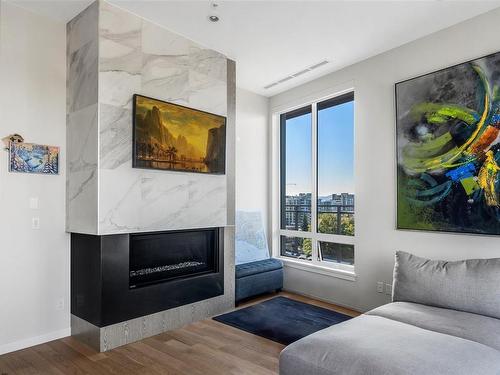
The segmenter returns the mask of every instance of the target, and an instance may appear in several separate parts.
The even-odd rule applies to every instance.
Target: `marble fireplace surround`
[[[219,227],[224,228],[224,295],[104,327],[98,327],[72,313],[71,321],[72,335],[103,351],[184,325],[226,311],[234,306],[234,239],[235,79],[235,63],[218,52],[208,49],[136,15],[103,1],[97,0],[67,24],[67,232],[101,236],[132,233]],[[136,169],[132,168],[132,97],[134,93],[198,109],[227,117],[226,150],[226,175],[213,175]]]
[[[68,162],[67,231],[100,235],[159,230],[220,227],[228,224],[228,186],[232,175],[213,175],[136,169],[132,169],[132,95],[139,94],[228,117],[228,92],[230,80],[228,66],[231,62],[222,54],[206,48],[122,9],[98,0],[67,24],[68,75],[67,116],[68,142]],[[232,140],[228,136],[228,148]]]

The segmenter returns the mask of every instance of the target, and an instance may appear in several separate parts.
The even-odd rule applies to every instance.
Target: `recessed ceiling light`
[[[209,21],[214,22],[214,23],[219,21],[220,19],[218,15],[218,8],[219,4],[216,1],[212,0],[209,4],[210,10],[208,18]]]

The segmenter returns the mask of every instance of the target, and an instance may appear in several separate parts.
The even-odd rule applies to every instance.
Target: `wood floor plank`
[[[100,353],[71,337],[58,340],[0,356],[0,375],[161,375],[269,375],[278,374],[278,357],[284,345],[280,344],[210,319],[193,323],[185,327],[120,347],[104,353]],[[360,315],[355,311],[294,294],[283,292],[280,295],[353,316]],[[277,296],[277,294],[257,298],[239,305],[237,309],[243,308]]]

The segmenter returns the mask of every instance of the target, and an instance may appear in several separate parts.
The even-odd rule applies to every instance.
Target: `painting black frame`
[[[213,113],[189,107],[175,103],[169,102],[159,99],[139,94],[134,94],[132,100],[132,168],[163,171],[170,172],[193,173],[208,175],[226,175],[227,163],[226,157],[227,153],[227,117]],[[136,101],[137,97],[153,100],[189,110],[200,113],[220,117],[223,121],[223,126],[225,127],[224,140],[224,167],[223,171],[219,173],[207,172],[202,172],[190,170],[183,170],[165,169],[148,167],[137,165],[136,133]]]
[[[428,229],[410,228],[400,227],[398,217],[400,203],[398,191],[399,185],[399,175],[398,170],[399,166],[398,149],[399,151],[398,130],[398,104],[397,89],[398,85],[414,80],[455,68],[459,66],[471,63],[478,60],[494,56],[500,53],[500,51],[498,51],[464,61],[419,75],[399,81],[394,84],[394,97],[395,111],[394,115],[395,121],[395,163],[396,185],[395,193],[396,195],[395,230],[436,233],[441,233],[461,235],[491,236],[496,237],[500,236],[500,234],[489,233],[483,233],[471,231],[458,231],[438,229]]]

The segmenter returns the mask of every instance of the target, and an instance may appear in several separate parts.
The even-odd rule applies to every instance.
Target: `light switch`
[[[39,207],[39,202],[38,197],[31,197],[29,200],[29,208],[32,209],[38,209]]]

